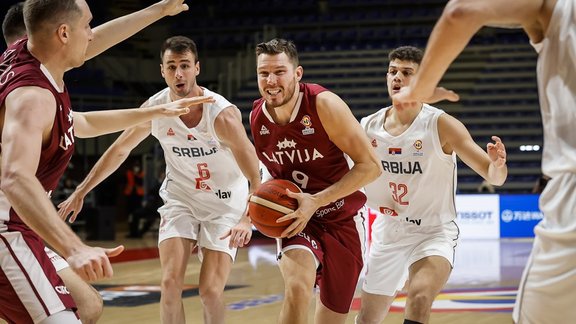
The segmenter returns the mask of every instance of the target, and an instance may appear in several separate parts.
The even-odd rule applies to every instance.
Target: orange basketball
[[[297,200],[289,197],[286,193],[286,189],[295,192],[301,192],[300,188],[291,181],[280,179],[273,179],[262,184],[255,193],[251,196],[249,204],[249,215],[254,226],[264,235],[274,238],[279,238],[281,233],[292,223],[292,220],[276,223],[277,219],[296,210],[298,206]]]

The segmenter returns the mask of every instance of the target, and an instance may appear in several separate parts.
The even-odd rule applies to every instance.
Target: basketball
[[[293,220],[285,221],[280,223],[276,223],[277,219],[296,210],[298,206],[297,200],[289,197],[286,193],[286,189],[295,192],[301,192],[300,188],[291,181],[280,179],[274,179],[263,183],[251,197],[248,207],[248,213],[254,226],[263,234],[269,237],[275,238],[279,238],[282,232],[291,224]]]

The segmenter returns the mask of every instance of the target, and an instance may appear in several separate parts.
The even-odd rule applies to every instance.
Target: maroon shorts
[[[316,283],[320,290],[320,299],[324,306],[333,311],[344,314],[348,313],[356,289],[359,276],[363,266],[363,256],[365,239],[364,222],[366,215],[363,208],[358,213],[333,223],[321,223],[312,218],[302,232],[291,238],[282,240],[282,250],[295,245],[306,246],[311,250],[319,261],[320,265],[317,270]]]
[[[37,235],[30,231],[21,232],[14,231],[10,232],[0,232],[0,317],[11,323],[37,323],[45,319],[49,316],[67,309],[76,311],[76,306],[64,283],[58,275],[50,259],[44,249],[44,243]]]

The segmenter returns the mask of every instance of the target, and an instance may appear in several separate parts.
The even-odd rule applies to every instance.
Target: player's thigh
[[[195,241],[185,238],[177,237],[173,237],[161,241],[159,247],[159,253],[162,270],[162,274],[163,280],[168,279],[176,280],[180,282],[183,280],[192,247],[195,243]]]
[[[445,258],[441,256],[433,255],[419,260],[412,264],[409,269],[409,293],[419,292],[423,292],[430,295],[435,295],[439,293],[448,280],[452,269],[450,262]]]
[[[280,260],[279,261],[279,267],[285,282],[289,283],[298,282],[306,285],[309,287],[313,287],[316,277],[316,263],[315,256],[309,248],[305,247],[296,247],[284,251]]]
[[[200,273],[200,283],[201,289],[206,288],[205,285],[209,285],[209,288],[213,288],[219,291],[223,291],[232,267],[232,259],[230,255],[224,252],[211,250],[206,248],[202,248],[203,258]]]

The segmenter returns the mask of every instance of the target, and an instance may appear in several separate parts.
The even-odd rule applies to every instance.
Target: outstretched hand
[[[165,16],[173,16],[178,14],[189,9],[188,5],[184,3],[184,0],[163,0],[158,3],[163,6],[162,10]]]
[[[69,256],[66,260],[72,269],[85,281],[94,281],[106,278],[110,278],[113,274],[113,270],[108,257],[113,257],[119,255],[124,250],[124,246],[121,245],[111,249],[96,247],[91,247],[84,245],[77,248],[73,254]]]
[[[75,221],[83,206],[83,201],[84,197],[80,195],[75,191],[65,200],[58,205],[58,214],[60,218],[64,220],[72,213],[69,219],[69,222],[72,223]]]
[[[491,160],[495,167],[503,167],[506,163],[506,155],[507,157],[505,146],[499,137],[495,136],[490,137],[495,143],[487,143],[487,152],[489,156],[490,160]]]
[[[157,106],[162,117],[177,117],[184,114],[188,113],[191,109],[189,107],[205,103],[212,103],[216,101],[210,96],[196,96],[198,97],[184,98],[180,99],[169,103]]]
[[[246,210],[238,224],[237,224],[220,237],[221,241],[229,237],[230,237],[229,246],[231,248],[237,248],[242,247],[248,244],[252,236],[252,226],[249,218],[247,215],[247,207]]]
[[[398,108],[409,107],[414,104],[419,103],[426,103],[430,104],[438,102],[444,100],[455,102],[459,100],[459,95],[455,92],[451,90],[447,89],[443,87],[436,87],[431,94],[427,94],[420,92],[416,91],[412,86],[405,86],[407,87],[402,87],[398,93],[392,95],[392,100],[394,105]]]

